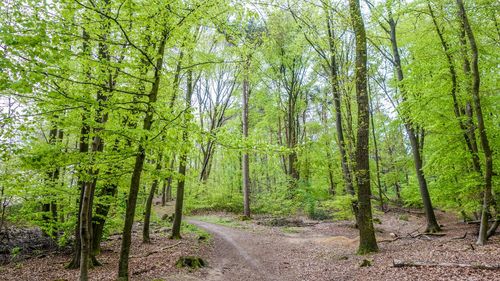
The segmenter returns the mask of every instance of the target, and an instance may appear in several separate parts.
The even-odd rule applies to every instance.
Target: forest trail
[[[208,261],[209,267],[203,270],[205,274],[201,280],[217,281],[242,280],[274,281],[283,280],[328,280],[335,275],[333,271],[337,270],[338,277],[342,276],[343,271],[332,267],[328,268],[328,263],[318,262],[327,255],[335,260],[349,253],[355,252],[357,239],[354,231],[346,231],[351,238],[341,235],[336,236],[331,234],[342,234],[341,230],[328,233],[318,231],[322,226],[278,227],[271,227],[252,222],[238,222],[232,221],[227,225],[205,221],[207,217],[187,219],[188,222],[212,234],[213,252]],[[330,252],[329,247],[335,247],[334,253]]]
[[[265,254],[267,252],[265,248],[272,246],[256,234],[238,229],[197,220],[189,219],[188,222],[205,230],[213,235],[214,247],[217,254],[216,259],[210,261],[208,275],[204,280],[214,281],[219,280],[268,280],[270,281],[279,280],[269,269],[274,266],[269,264],[269,260]]]

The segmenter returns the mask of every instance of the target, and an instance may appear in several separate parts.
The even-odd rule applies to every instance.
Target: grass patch
[[[292,234],[300,233],[299,229],[298,229],[295,227],[284,227],[281,229],[283,233],[287,233]]]
[[[212,238],[211,234],[201,228],[198,227],[192,224],[186,223],[187,222],[182,222],[181,227],[181,231],[182,233],[186,233],[193,234],[197,236],[199,241],[208,241]]]
[[[244,225],[244,221],[238,221],[232,218],[228,217],[208,216],[202,216],[198,217],[192,217],[197,220],[214,224],[226,226],[230,227],[243,229],[248,228],[246,227],[248,226]]]

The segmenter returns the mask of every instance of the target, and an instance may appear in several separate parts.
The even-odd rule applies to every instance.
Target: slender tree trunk
[[[351,172],[350,168],[349,168],[347,152],[343,129],[343,124],[341,106],[341,97],[338,73],[338,66],[337,64],[335,40],[334,32],[331,21],[332,21],[331,14],[327,7],[324,8],[327,13],[327,25],[330,56],[329,67],[329,80],[333,95],[334,100],[335,118],[337,136],[339,152],[341,157],[341,165],[344,181],[345,189],[348,194],[353,195],[355,194]]]
[[[150,222],[151,212],[153,201],[159,182],[158,178],[156,176],[152,184],[146,204],[144,216],[143,233],[143,243],[150,243]],[[160,172],[162,167],[162,153],[160,152],[157,160],[156,169],[157,172]]]
[[[49,230],[43,233],[51,237],[55,237],[57,234],[57,230],[55,229],[57,221],[57,204],[52,198],[53,194],[48,194],[47,196],[51,201],[44,203],[42,207],[42,217],[45,223],[49,228]],[[54,145],[57,143],[62,141],[62,131],[57,129],[57,125],[53,124],[49,132],[49,144]],[[59,178],[59,167],[55,167],[47,174],[50,185],[55,185]]]
[[[76,215],[77,219],[77,223],[75,225],[75,234],[73,258],[70,262],[65,268],[74,269],[79,268],[80,264],[81,252],[81,242],[80,227],[81,221],[80,216],[82,205],[84,193],[84,181],[81,179],[85,176],[80,175],[78,184],[80,192],[78,200],[77,199],[78,212]],[[87,112],[82,115],[82,126],[80,134],[79,147],[79,152],[82,158],[88,153],[89,147],[88,140],[88,136],[90,129],[86,121]],[[81,167],[79,173],[83,174]]]
[[[173,178],[172,174],[174,170],[175,161],[176,157],[175,154],[174,154],[170,163],[170,165],[169,169],[170,175],[165,179],[164,184],[164,191],[162,205],[165,206],[165,203],[168,202],[172,201],[172,182]]]
[[[414,164],[417,178],[426,216],[427,224],[426,232],[437,232],[441,230],[439,225],[436,219],[428,189],[426,179],[423,172],[421,149],[413,123],[405,116],[401,116],[403,120],[410,142],[414,160]],[[391,14],[389,14],[390,36],[394,61],[393,62],[396,69],[397,79],[400,84],[399,87],[401,91],[403,100],[407,100],[407,94],[405,89],[402,84],[404,77],[401,64],[399,51],[396,36],[396,23],[393,19]]]
[[[471,135],[468,131],[467,125],[462,121],[465,114],[466,114],[459,104],[456,93],[458,88],[457,83],[457,75],[453,61],[452,53],[449,49],[449,46],[445,39],[440,27],[435,16],[430,2],[428,2],[427,5],[437,34],[440,39],[440,41],[447,59],[448,67],[451,79],[451,89],[450,93],[452,97],[455,117],[456,117],[460,128],[463,132],[464,139],[467,147],[471,155],[474,171],[480,175],[482,174],[475,136],[473,133],[474,140],[470,138]],[[468,60],[464,65],[465,69],[469,69],[469,65]],[[466,75],[468,75],[469,71],[466,71]]]
[[[175,205],[175,212],[172,231],[171,239],[181,239],[181,235],[180,233],[181,227],[184,196],[185,179],[187,162],[188,151],[186,147],[182,147],[179,163],[179,173],[180,177],[178,181],[177,188],[176,200]],[[187,81],[186,104],[186,113],[190,112],[191,104],[191,100],[193,92],[193,74],[192,69],[189,69],[187,73]],[[189,121],[187,116],[185,113],[184,118],[184,124],[185,126],[182,137],[182,144],[187,147],[189,138],[187,125]]]
[[[297,111],[296,106],[297,101],[295,97],[294,87],[291,88],[293,89],[288,92],[287,117],[286,119],[287,123],[287,146],[291,151],[288,155],[288,168],[287,168],[289,179],[289,186],[290,196],[292,196],[295,191],[297,187],[299,178],[299,174],[297,168],[297,154],[296,150],[298,141],[297,130],[298,126],[296,118],[297,117],[296,112]]]
[[[244,148],[242,159],[242,174],[243,196],[243,206],[244,204],[243,216],[250,219],[250,177],[249,160],[249,156],[248,151]],[[248,78],[249,74],[250,58],[247,58],[244,69],[242,101],[242,126],[243,142],[245,143],[248,137],[248,112],[249,87],[249,80]]]
[[[483,202],[480,228],[478,238],[476,243],[479,245],[484,245],[488,238],[487,234],[488,230],[489,209],[492,199],[491,193],[492,191],[492,181],[493,159],[492,151],[490,147],[484,122],[480,97],[480,76],[478,63],[479,55],[474,35],[468,19],[464,5],[462,0],[456,0],[459,10],[459,16],[468,39],[472,55],[472,92],[471,92],[476,115],[479,137],[485,160],[484,188],[483,193]]]
[[[281,146],[283,146],[282,127],[281,121],[281,117],[278,116],[278,129],[277,136],[278,144]],[[281,154],[281,162],[283,170],[285,174],[288,174],[287,163],[286,158],[284,154]]]
[[[367,56],[366,37],[364,25],[359,4],[359,0],[349,0],[351,20],[356,38],[356,57],[355,61],[356,87],[356,92],[358,107],[358,126],[356,148],[356,176],[358,188],[358,217],[357,221],[360,235],[360,242],[358,252],[360,254],[365,254],[378,251],[372,218],[370,177],[369,158],[369,103],[367,87]]]
[[[105,224],[111,205],[108,201],[115,197],[118,187],[117,183],[113,183],[109,184],[106,184],[103,188],[98,194],[98,198],[102,198],[108,202],[101,202],[96,205],[95,211],[95,215],[92,219],[92,255],[97,256],[100,252],[100,245],[104,232],[104,228]]]
[[[379,195],[379,201],[381,210],[383,211],[385,210],[383,196],[381,181],[380,176],[380,163],[378,147],[377,143],[377,139],[375,129],[374,117],[373,110],[374,112],[373,106],[370,98],[370,117],[371,121],[372,133],[374,148],[375,154],[376,170],[377,184]]]
[[[141,177],[145,159],[146,158],[145,145],[147,139],[141,139],[138,148],[131,180],[126,212],[121,248],[118,272],[118,280],[123,281],[129,280],[129,272],[128,268],[132,231]],[[148,96],[148,109],[143,124],[143,130],[150,131],[153,123],[153,107],[157,100],[161,77],[161,72],[163,68],[163,60],[168,33],[166,29],[163,32],[157,53],[158,57],[156,63],[154,74],[154,81],[150,92]]]

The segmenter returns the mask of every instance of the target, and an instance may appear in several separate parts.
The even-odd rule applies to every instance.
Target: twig
[[[451,240],[454,240],[465,239],[467,235],[467,232],[466,232],[461,236],[459,236],[451,238]]]

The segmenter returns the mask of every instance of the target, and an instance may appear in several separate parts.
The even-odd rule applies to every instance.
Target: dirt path
[[[274,272],[269,272],[269,266],[268,261],[264,255],[269,244],[263,242],[264,239],[257,237],[257,234],[228,227],[191,219],[189,223],[193,224],[207,231],[213,235],[215,251],[217,255],[211,261],[209,270],[205,280],[270,280],[268,281],[281,280],[274,276]]]

